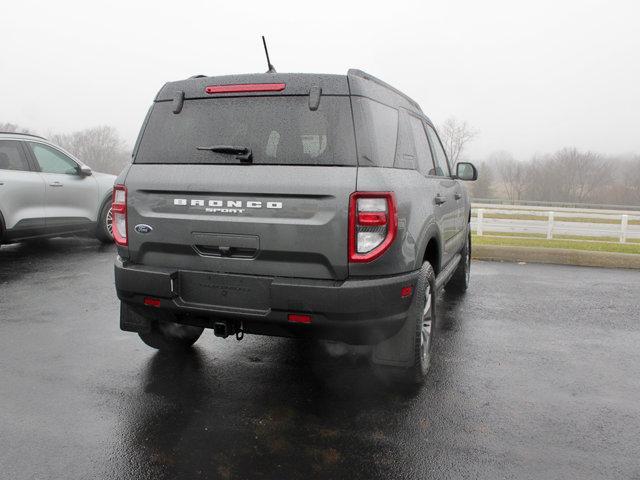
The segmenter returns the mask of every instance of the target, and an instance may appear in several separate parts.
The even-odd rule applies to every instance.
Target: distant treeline
[[[527,161],[518,161],[506,152],[497,152],[477,165],[480,173],[478,180],[470,185],[471,195],[475,198],[487,199],[491,198],[506,199],[513,201],[538,201],[576,203],[628,205],[636,206],[640,205],[640,155],[630,155],[614,157],[591,152],[584,152],[574,148],[564,148],[552,154],[537,156]]]

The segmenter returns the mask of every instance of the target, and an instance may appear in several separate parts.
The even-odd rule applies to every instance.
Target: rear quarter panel
[[[94,175],[98,185],[99,193],[99,197],[102,202],[106,198],[112,194],[114,183],[115,185],[116,177],[117,176],[108,174],[96,172]]]
[[[439,228],[435,220],[432,199],[436,193],[420,173],[414,170],[402,169],[367,167],[362,167],[358,169],[357,191],[389,191],[394,192],[397,204],[398,220],[398,231],[395,241],[381,257],[369,263],[351,263],[349,270],[350,276],[372,276],[393,275],[415,270],[421,267],[423,257],[429,240],[435,237],[439,245],[443,245],[443,239]]]

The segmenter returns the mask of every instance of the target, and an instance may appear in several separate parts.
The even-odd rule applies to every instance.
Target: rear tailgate
[[[135,263],[176,269],[257,275],[331,279],[345,279],[348,273],[347,241],[349,196],[356,188],[357,167],[347,166],[250,165],[225,165],[133,164],[126,179],[128,191],[129,259]]]
[[[242,84],[230,85],[228,77],[199,79],[169,85],[161,91],[151,111],[126,180],[128,192],[129,258],[139,264],[188,270],[270,276],[281,276],[326,279],[345,279],[348,273],[348,196],[356,189],[357,163],[351,105],[345,77],[278,75],[243,77]],[[175,88],[182,89],[176,99],[171,100]],[[245,93],[223,93],[230,90],[239,90]],[[261,83],[266,78],[273,83]]]

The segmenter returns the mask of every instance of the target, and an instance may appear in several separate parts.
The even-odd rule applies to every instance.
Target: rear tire
[[[4,242],[4,218],[2,214],[2,212],[0,212],[0,247]]]
[[[411,384],[418,385],[424,383],[431,364],[431,355],[435,331],[436,317],[436,279],[434,271],[429,262],[424,262],[415,290],[415,294],[419,295],[411,309],[409,316],[415,323],[415,331],[413,348],[414,352],[413,358],[414,364],[408,368],[406,381]]]
[[[163,351],[186,351],[197,341],[205,328],[179,324],[174,322],[162,321],[152,321],[149,332],[139,333],[140,337],[144,343],[153,348]]]
[[[470,281],[471,255],[471,232],[469,227],[468,229],[468,233],[465,245],[461,253],[462,258],[456,270],[445,288],[448,293],[456,295],[464,294],[468,288]]]
[[[113,243],[112,225],[111,202],[111,198],[103,205],[98,219],[98,223],[96,231],[96,238],[103,243]]]

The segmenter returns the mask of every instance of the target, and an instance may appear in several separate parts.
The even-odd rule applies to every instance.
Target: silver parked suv
[[[34,238],[89,233],[104,242],[112,242],[111,209],[111,197],[115,176],[96,172],[64,150],[42,138],[34,135],[0,132],[0,243],[9,243]]]

